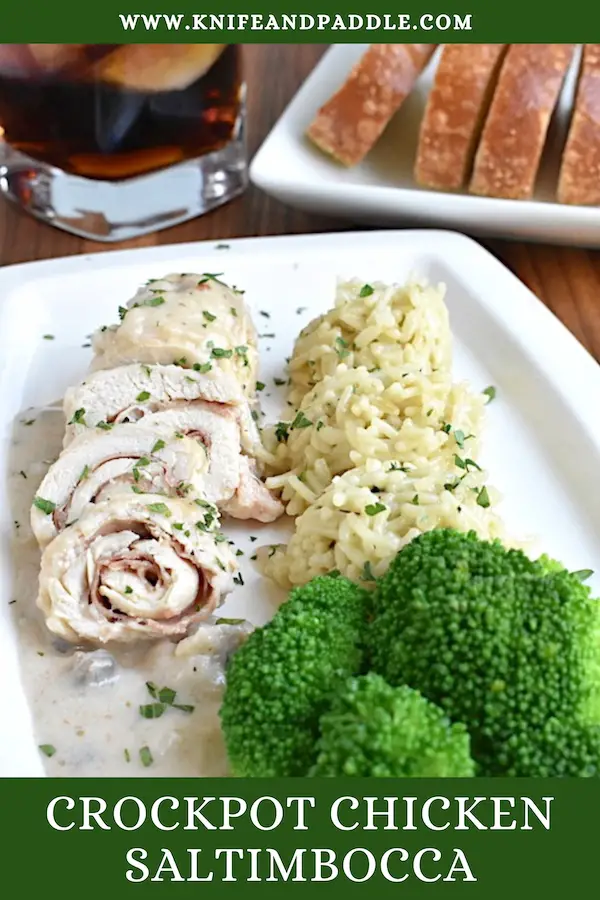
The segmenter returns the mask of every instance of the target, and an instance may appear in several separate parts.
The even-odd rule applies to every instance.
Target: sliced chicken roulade
[[[283,514],[284,508],[281,502],[274,496],[260,479],[256,460],[242,452],[244,430],[240,425],[238,412],[230,408],[216,408],[214,404],[199,402],[192,405],[180,405],[144,416],[143,426],[168,435],[183,436],[199,441],[205,449],[209,460],[209,470],[213,477],[205,489],[207,498],[217,504],[221,510],[238,519],[253,519],[266,523],[273,522]],[[246,434],[256,426],[250,417],[246,430]],[[231,427],[235,426],[235,438]],[[213,486],[215,479],[218,487]]]
[[[212,404],[214,411],[235,417],[240,426],[242,448],[250,455],[260,457],[264,454],[258,429],[253,419],[248,401],[235,375],[214,370],[204,373],[175,366],[132,364],[93,373],[83,382],[66,390],[63,407],[67,423],[64,446],[68,445],[73,438],[87,429],[126,422],[136,422],[151,413],[182,405],[190,406],[197,403]]]
[[[48,472],[38,490],[31,513],[32,528],[41,547],[53,539],[57,532],[78,519],[88,504],[105,500],[117,493],[162,493],[168,496],[183,496],[190,500],[205,499],[234,517],[269,522],[282,515],[283,508],[260,480],[250,459],[241,453],[240,428],[234,411],[199,402],[193,405],[182,405],[145,416],[141,424],[124,423],[105,428],[89,429],[71,442]]]
[[[234,374],[247,396],[254,395],[258,363],[257,339],[255,329],[240,292],[227,286],[215,275],[205,274],[170,274],[161,279],[151,281],[141,288],[126,306],[120,308],[121,324],[101,328],[93,337],[94,360],[92,370],[112,368],[131,362],[173,364],[186,368],[197,368],[202,373],[217,370]]]
[[[223,455],[229,465],[225,470],[216,471],[205,447],[196,440],[131,424],[122,424],[107,432],[93,430],[75,439],[50,468],[39,488],[31,509],[31,526],[40,546],[44,547],[63,529],[78,520],[90,504],[98,503],[123,493],[130,494],[158,493],[168,496],[185,496],[191,501],[205,499],[212,503],[231,498],[239,480],[239,453],[234,444],[224,448]]]
[[[214,527],[216,516],[207,503],[203,510],[187,501],[156,495],[121,495],[89,508],[77,523],[57,536],[45,549],[42,557],[37,604],[44,614],[48,628],[70,642],[86,641],[101,645],[110,641],[130,642],[142,639],[167,638],[176,639],[186,636],[192,627],[210,616],[231,589],[236,565],[228,544]]]

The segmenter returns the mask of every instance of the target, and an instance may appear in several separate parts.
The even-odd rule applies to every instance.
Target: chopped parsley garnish
[[[136,401],[140,402],[144,402],[150,399],[150,393],[147,391],[142,391],[137,395],[136,400]]]
[[[348,348],[348,342],[341,337],[337,337],[335,343],[337,344],[334,348],[337,355],[339,359],[343,359],[350,355],[350,351],[346,348]]]
[[[187,364],[187,359],[186,357],[182,357],[177,360],[175,360],[173,364],[180,367],[185,367]]]
[[[373,288],[370,284],[366,284],[362,286],[359,295],[361,298],[371,296],[374,292]]]
[[[278,422],[275,428],[275,435],[278,442],[284,442],[288,440],[289,434],[289,423],[283,422]]]
[[[215,247],[215,249],[219,250],[230,249],[230,245],[226,243],[218,243]]]
[[[219,277],[225,273],[220,273],[202,273],[203,277],[198,283],[198,287],[199,286],[206,283],[210,280],[214,281],[221,284],[225,284],[219,281]]]
[[[265,387],[265,385],[263,382],[257,381],[255,387],[257,392],[263,391]]]
[[[208,322],[212,322],[216,320],[217,316],[213,314],[208,311],[204,310],[202,314],[204,319]]]
[[[204,374],[208,373],[212,368],[211,362],[207,362],[203,364],[196,363],[192,366],[193,370]]]
[[[143,365],[142,368],[142,369],[148,377],[150,377],[152,372],[151,367],[147,365]]]
[[[588,569],[583,569],[581,570],[577,570],[571,573],[570,574],[579,580],[583,582],[589,579],[594,574],[594,570]]]
[[[19,474],[24,478],[22,479],[27,479],[27,475],[24,470],[20,470]]]
[[[362,580],[367,581],[377,581],[372,570],[370,561],[367,560],[364,564],[363,569],[361,576]]]
[[[464,470],[468,469],[467,468],[467,464],[466,461],[461,458],[456,454],[454,454],[454,461],[456,466]]]
[[[411,501],[411,504],[414,505],[419,505],[419,498],[418,494],[416,494]]]
[[[85,465],[79,477],[78,482],[78,483],[86,479],[89,475],[90,470],[88,465]]]
[[[260,315],[261,315],[266,318],[270,318],[270,313],[266,311],[262,310],[260,310]]]
[[[232,357],[233,353],[232,349],[214,348],[211,351],[211,356],[214,358],[228,358]]]
[[[38,496],[35,496],[33,502],[33,506],[39,509],[46,514],[49,515],[56,509],[56,504],[51,501]]]
[[[236,625],[243,624],[246,620],[242,618],[232,618],[222,617],[215,620],[215,625]]]
[[[164,502],[158,502],[147,505],[147,509],[151,512],[166,516],[171,516],[171,510]]]
[[[151,719],[160,718],[166,709],[166,705],[159,702],[139,706],[139,712],[143,718]]]
[[[112,429],[113,425],[113,423],[108,423],[105,421],[100,421],[96,423],[96,427],[101,429],[104,430],[108,430]]]
[[[300,315],[306,311],[306,307],[298,307],[296,310],[296,314],[299,315]]]
[[[276,377],[272,380],[276,386],[284,386],[286,383],[286,379],[283,379]]]
[[[139,467],[145,467],[149,465],[150,464],[150,460],[147,456],[143,456],[141,457],[140,457],[136,465]]]
[[[49,758],[53,756],[56,752],[56,748],[50,744],[43,744],[38,746],[42,753]]]
[[[489,386],[482,391],[484,395],[488,397],[487,403],[491,402],[495,399],[497,392],[496,388],[493,386]]]
[[[130,753],[128,749],[126,747],[124,750],[124,757],[126,762],[129,763],[131,759]]]
[[[156,453],[163,449],[166,445],[164,440],[160,439],[158,439],[155,443],[151,450],[152,454]]]
[[[238,557],[239,557],[244,555],[244,551],[238,548],[236,551],[235,555]]]
[[[147,492],[144,491],[136,485],[132,485],[131,488],[133,492],[137,494],[142,494]],[[138,478],[139,478],[139,472],[136,471],[138,470],[134,470],[134,477],[136,477],[136,473]]]
[[[151,752],[148,746],[143,746],[139,751],[139,755],[141,763],[145,767],[149,767],[153,762],[153,757]]]
[[[71,420],[69,421],[68,425],[75,424],[81,424],[85,425],[85,412],[86,412],[85,408],[78,408],[74,413]]]
[[[476,501],[478,505],[484,508],[488,508],[490,505],[490,500],[488,492],[486,487],[484,485],[478,493]]]
[[[239,571],[237,574],[233,576],[233,582],[239,585],[242,586],[244,585],[244,581],[241,573]]]
[[[44,340],[54,340],[55,338],[56,337],[52,334],[44,334],[43,337]]]
[[[230,314],[234,317],[238,317],[238,312],[236,308],[232,306],[231,308],[230,306]]]
[[[299,429],[309,427],[312,425],[312,421],[308,419],[300,409],[296,415],[290,426],[291,429]]]
[[[316,424],[316,430],[317,432],[321,430],[325,425],[325,424],[322,420],[318,420]]]
[[[463,431],[459,430],[455,430],[454,434],[454,438],[456,442],[460,449],[464,449],[464,444],[466,439]]]
[[[396,462],[391,462],[388,472],[395,471],[400,471],[405,473],[409,471],[408,468]]]
[[[442,426],[441,430],[447,434],[449,434],[452,429],[452,425],[448,423],[447,423]]]
[[[265,333],[257,335],[259,338],[263,338],[267,339],[270,338],[274,338],[276,337],[275,333]]]
[[[121,321],[124,319],[129,310],[126,307],[120,306],[118,308],[118,314]]]
[[[374,516],[387,509],[385,505],[379,502],[374,504],[370,504],[365,507],[365,513],[370,516]]]
[[[145,300],[141,305],[148,307],[157,307],[165,303],[165,298],[159,295],[153,296]]]
[[[249,538],[251,542],[255,542],[257,540],[257,536],[254,535],[250,535],[250,538]]]
[[[450,482],[444,484],[444,489],[451,492],[455,490],[461,482],[462,478],[457,477]]]

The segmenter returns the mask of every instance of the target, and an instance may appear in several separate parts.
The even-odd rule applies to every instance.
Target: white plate
[[[403,281],[413,270],[448,286],[447,298],[455,340],[455,376],[468,378],[476,389],[497,385],[498,397],[489,408],[489,423],[484,450],[492,481],[505,495],[503,508],[509,527],[520,534],[540,535],[539,548],[563,560],[570,567],[600,569],[600,506],[597,487],[600,468],[600,418],[597,414],[600,374],[597,364],[545,307],[501,264],[471,240],[451,232],[383,232],[235,240],[225,250],[206,243],[114,252],[0,268],[0,468],[0,657],[4,688],[0,735],[0,776],[34,775],[43,773],[25,699],[20,686],[15,624],[20,604],[34,604],[35,581],[23,582],[19,557],[10,549],[15,519],[22,520],[20,535],[25,533],[28,498],[18,510],[11,486],[15,471],[24,467],[23,457],[10,452],[14,422],[28,417],[27,409],[55,402],[68,386],[83,377],[91,359],[85,336],[98,326],[114,320],[117,306],[130,297],[141,282],[171,271],[212,271],[243,288],[260,332],[277,335],[260,340],[266,412],[278,417],[283,397],[272,388],[273,378],[280,375],[300,327],[332,304],[337,276],[357,276],[365,280]],[[260,624],[271,614],[275,595],[244,556],[243,561],[244,588],[237,588],[226,606],[227,614],[244,614]],[[280,528],[237,524],[231,533],[243,551],[281,536]],[[50,454],[51,447],[35,446],[38,459]],[[57,335],[53,342],[42,339],[47,332]],[[249,534],[261,535],[256,543],[249,542]],[[38,485],[29,479],[31,496]]]
[[[355,221],[378,225],[438,225],[473,233],[594,247],[600,247],[600,207],[571,207],[553,202],[561,154],[574,92],[576,58],[566,81],[558,110],[551,127],[533,202],[476,197],[463,193],[446,193],[422,189],[416,186],[412,177],[420,121],[439,55],[437,51],[409,97],[392,120],[381,139],[362,163],[350,169],[342,167],[316,149],[303,135],[319,108],[344,82],[352,66],[369,45],[343,44],[332,47],[316,67],[283,114],[253,160],[250,169],[250,179],[266,192],[295,207],[328,215],[344,215]]]

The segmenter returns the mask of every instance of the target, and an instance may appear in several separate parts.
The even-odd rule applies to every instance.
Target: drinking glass
[[[0,157],[0,191],[37,218],[77,235],[101,241],[117,241],[158,230],[203,214],[240,194],[247,186],[247,162],[244,136],[245,96],[240,45],[148,45],[0,44]]]

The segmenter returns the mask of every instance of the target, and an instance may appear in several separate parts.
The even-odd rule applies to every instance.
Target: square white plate
[[[415,88],[388,126],[382,137],[360,165],[347,169],[320,152],[304,136],[319,107],[342,85],[354,64],[369,45],[363,44],[343,44],[332,47],[321,60],[287,108],[253,159],[250,169],[251,180],[262,189],[289,205],[322,214],[347,216],[354,221],[383,226],[396,225],[442,226],[476,234],[500,236],[592,247],[600,247],[600,207],[571,207],[554,202],[561,153],[573,100],[578,53],[569,72],[550,131],[537,183],[534,201],[518,201],[478,197],[463,193],[446,193],[418,188],[412,176],[420,122],[439,56],[439,49],[419,79]]]
[[[233,240],[223,249],[202,243],[106,253],[0,268],[0,667],[5,687],[0,725],[0,776],[39,775],[42,768],[25,697],[20,684],[16,621],[21,606],[35,603],[37,556],[28,570],[25,559],[28,508],[38,483],[34,478],[20,479],[19,470],[29,467],[31,453],[40,460],[57,452],[31,427],[30,449],[12,446],[15,423],[32,417],[29,407],[42,407],[60,398],[67,386],[83,378],[91,359],[86,336],[99,325],[114,321],[117,307],[132,295],[140,283],[171,271],[223,272],[225,279],[246,290],[245,296],[262,337],[260,341],[264,408],[268,419],[282,418],[283,390],[273,388],[273,377],[280,377],[300,327],[332,305],[337,276],[403,282],[412,271],[447,284],[447,299],[455,342],[455,378],[468,378],[476,390],[495,384],[498,396],[489,407],[484,453],[491,481],[505,495],[502,508],[509,528],[520,535],[539,535],[539,548],[557,557],[572,569],[592,568],[600,573],[600,509],[598,479],[600,468],[600,418],[597,414],[600,380],[599,366],[556,319],[506,268],[470,239],[453,233],[430,231],[382,232]],[[260,625],[271,615],[278,596],[247,559],[260,544],[282,539],[286,525],[261,526],[238,523],[227,530],[246,554],[242,559],[243,587],[237,587],[224,608],[224,615],[245,615]],[[14,483],[24,485],[21,500],[16,496]],[[21,526],[15,543],[15,519]]]

